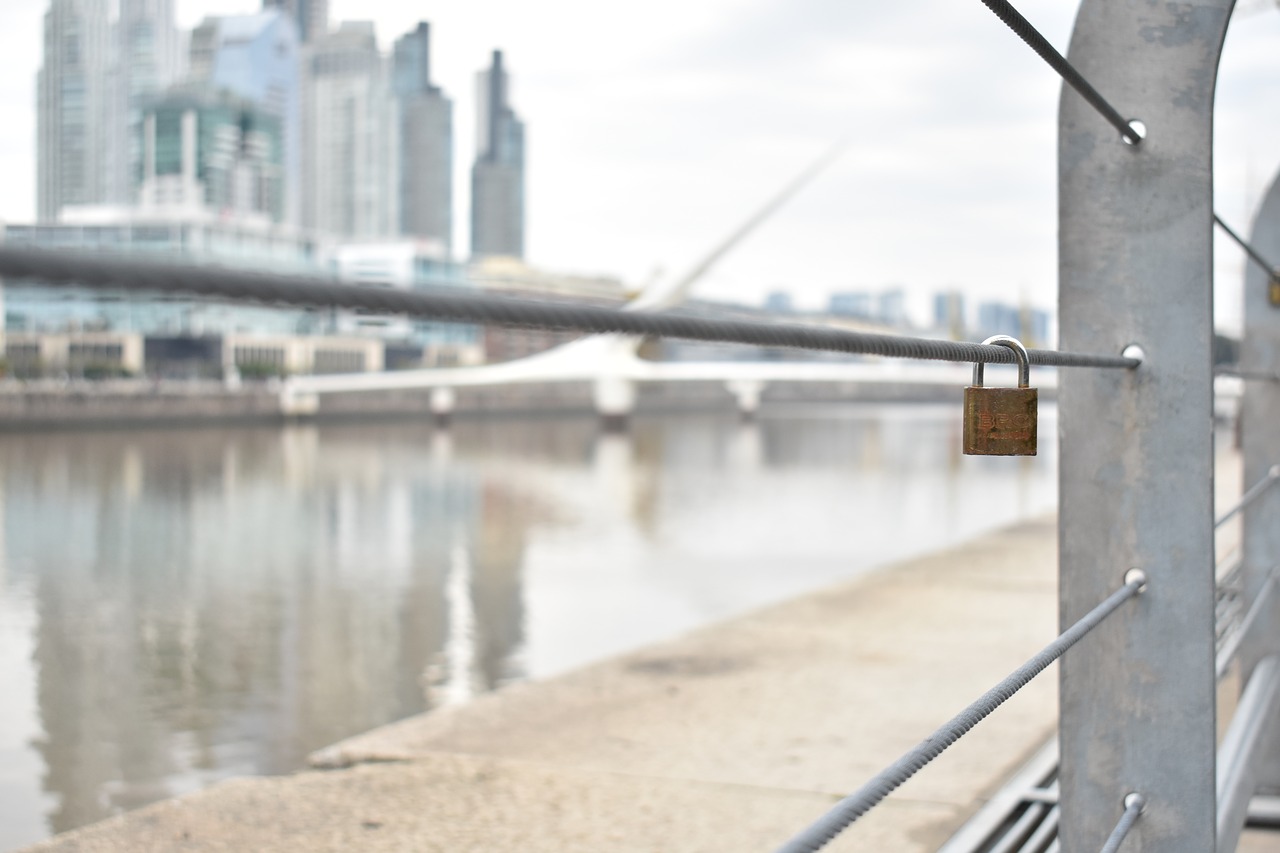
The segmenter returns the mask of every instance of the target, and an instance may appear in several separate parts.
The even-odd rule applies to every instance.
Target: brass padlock
[[[983,387],[984,363],[974,364],[973,385],[964,389],[963,454],[968,455],[1032,456],[1037,454],[1038,390],[1029,386],[1029,356],[1024,346],[1015,338],[998,334],[986,340],[982,344],[1004,346],[1014,351],[1019,367],[1019,386],[1015,388]]]
[[[1269,282],[1269,301],[1272,306],[1280,306],[1280,277],[1273,275]]]

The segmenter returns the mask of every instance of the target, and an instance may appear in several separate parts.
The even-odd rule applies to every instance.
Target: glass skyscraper
[[[384,60],[379,51],[372,22],[347,22],[309,47],[304,59],[303,114],[302,227],[328,236],[365,238],[390,236],[396,232],[394,180],[398,143],[388,131],[391,104]]]
[[[395,42],[392,60],[392,94],[395,106],[395,131],[397,138],[397,177],[396,182],[398,234],[438,242],[445,257],[452,253],[452,103],[430,79],[429,24],[421,21],[416,28]]]
[[[197,85],[208,93],[230,93],[264,110],[278,120],[281,150],[283,195],[280,214],[272,217],[290,224],[299,223],[302,147],[300,114],[299,43],[293,19],[283,11],[272,9],[258,14],[205,19],[191,34],[189,87]]]
[[[113,132],[117,118],[113,110],[112,32],[107,0],[52,0],[44,18],[43,64],[37,76],[37,217],[44,222],[54,221],[66,205],[102,204],[109,201],[112,184],[110,169]]]
[[[494,50],[490,68],[479,73],[477,90],[477,155],[472,172],[472,212],[471,231],[472,257],[505,256],[520,258],[524,255],[525,184],[524,179],[524,126],[509,103],[510,79],[504,66],[502,51]]]

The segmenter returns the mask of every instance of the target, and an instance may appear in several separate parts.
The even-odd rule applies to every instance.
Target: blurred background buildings
[[[343,278],[376,287],[471,287],[616,305],[628,294],[616,277],[558,274],[528,266],[526,253],[526,131],[512,98],[512,75],[503,52],[495,49],[475,78],[476,142],[470,173],[470,245],[465,253],[454,245],[454,101],[432,78],[431,27],[422,20],[383,51],[371,21],[329,22],[328,0],[264,0],[256,13],[205,18],[187,33],[175,24],[175,0],[48,0],[37,92],[37,223],[0,226],[0,239],[45,248],[144,252],[201,262]],[[459,327],[340,312],[292,311],[42,286],[10,280],[3,287],[5,363],[11,375],[234,377],[475,364],[524,356],[573,337],[563,333]],[[920,333],[965,339],[1006,332],[1041,347],[1052,342],[1052,317],[1021,304],[982,303],[971,317],[960,293],[939,293],[929,322],[912,310],[904,287],[835,292],[824,310],[798,313],[787,289],[768,294],[763,307],[768,314],[874,329],[916,328]],[[773,357],[750,347],[710,357]],[[674,345],[668,355],[706,354],[696,347]]]

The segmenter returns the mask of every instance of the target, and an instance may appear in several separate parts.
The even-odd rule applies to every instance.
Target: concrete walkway
[[[464,706],[406,720],[325,749],[315,759],[323,768],[286,777],[235,780],[55,838],[32,851],[521,851],[525,853],[624,851],[770,851],[1041,648],[1056,632],[1056,525],[1047,519],[1003,530],[953,550],[866,575],[852,582],[551,680],[517,685]],[[1057,673],[1050,669],[827,849],[932,853],[1054,731]],[[1280,850],[1264,835],[1259,850]]]

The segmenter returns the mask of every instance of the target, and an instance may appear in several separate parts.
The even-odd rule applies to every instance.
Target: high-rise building
[[[396,220],[394,182],[397,153],[396,134],[389,133],[391,108],[383,58],[378,50],[372,22],[344,22],[334,31],[315,42],[305,54],[303,78],[303,116],[302,226],[327,235],[350,237],[383,237],[394,233]]]
[[[872,315],[872,294],[865,292],[840,292],[829,295],[828,311],[833,315],[863,319],[870,319]]]
[[[148,103],[180,78],[184,62],[179,31],[174,22],[174,0],[119,0],[119,16],[115,26],[115,59],[113,65],[114,102],[112,110],[108,200],[116,204],[133,204],[136,200],[136,191],[142,171],[141,126],[143,112]]]
[[[207,18],[192,31],[190,45],[189,82],[210,93],[226,92],[257,105],[278,119],[281,133],[284,176],[283,221],[292,224],[299,222],[301,158],[301,100],[299,76],[299,47],[294,20],[283,10],[273,9],[252,15]]]
[[[398,216],[397,229],[400,234],[439,243],[446,256],[452,251],[452,103],[430,79],[429,24],[421,21],[415,29],[396,41],[392,57],[392,93],[394,97],[397,151],[396,187]]]
[[[959,340],[965,338],[967,325],[964,294],[958,291],[950,291],[934,294],[934,315],[933,319],[935,328],[947,332],[951,338]]]
[[[262,7],[264,11],[271,9],[281,9],[294,21],[299,38],[304,43],[310,44],[324,37],[329,32],[328,9],[328,0],[263,0]]]
[[[471,240],[473,257],[498,256],[524,257],[525,205],[524,178],[525,156],[524,126],[510,106],[510,78],[503,64],[502,51],[494,50],[490,68],[479,73],[477,107],[477,156],[472,172],[472,199]]]
[[[111,172],[114,122],[111,29],[107,0],[52,0],[44,18],[43,64],[37,76],[37,215],[41,222],[55,221],[65,206],[101,204],[110,201],[113,182]]]
[[[187,90],[175,89],[146,110],[142,125],[143,171],[140,198],[143,209],[192,214],[210,213],[239,220],[260,219],[281,222],[284,216],[284,142],[280,119],[265,108],[224,91],[211,92],[197,85]]]

